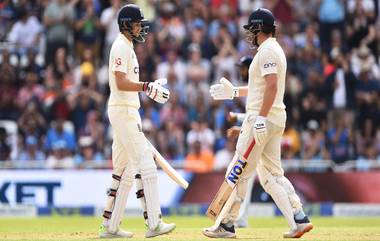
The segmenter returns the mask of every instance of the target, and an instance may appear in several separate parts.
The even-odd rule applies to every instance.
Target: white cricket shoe
[[[216,227],[214,226],[207,228],[203,229],[202,233],[206,236],[212,238],[236,238],[236,234],[235,231],[234,226],[230,227],[227,227],[225,224],[221,223],[220,225]]]
[[[125,231],[119,228],[117,231],[112,233],[113,232],[108,231],[108,229],[106,226],[102,225],[100,227],[99,233],[99,237],[102,238],[108,239],[115,238],[131,238],[133,237],[133,233],[131,232]]]
[[[166,234],[172,231],[176,228],[176,225],[173,223],[168,223],[170,224],[165,223],[162,221],[160,221],[158,225],[155,229],[150,229],[146,232],[145,237],[148,238],[154,237],[157,236],[164,234]]]
[[[300,220],[295,220],[297,224],[297,229],[293,229],[289,231],[284,233],[283,237],[286,238],[299,238],[303,236],[306,232],[308,232],[313,229],[314,226],[313,225],[310,221],[307,216],[304,219]]]

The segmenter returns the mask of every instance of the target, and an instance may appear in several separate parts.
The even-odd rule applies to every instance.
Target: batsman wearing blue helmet
[[[132,186],[134,178],[136,178],[137,196],[141,201],[148,230],[145,235],[147,238],[157,236],[174,230],[176,224],[167,224],[162,221],[159,201],[157,168],[153,156],[150,144],[144,135],[139,112],[140,103],[138,93],[143,92],[154,101],[164,104],[169,98],[169,90],[163,87],[167,79],[159,79],[153,82],[139,82],[139,64],[134,49],[134,42],[144,42],[149,28],[141,10],[137,5],[129,4],[121,8],[118,14],[118,22],[120,33],[113,43],[110,51],[109,64],[109,76],[110,96],[108,102],[108,115],[113,131],[112,157],[113,165],[112,180],[103,216],[104,220],[101,226],[100,238],[129,238],[134,235],[130,232],[124,231],[119,228],[124,212],[128,195]]]

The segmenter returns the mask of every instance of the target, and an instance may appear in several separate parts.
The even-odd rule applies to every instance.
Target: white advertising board
[[[60,206],[73,207],[84,206],[103,207],[106,199],[106,191],[111,181],[111,170],[0,170],[0,204],[7,205],[30,205],[42,207],[49,206]],[[175,204],[183,191],[179,186],[170,179],[166,175],[163,171],[159,170],[159,180],[160,202],[162,207],[168,207]],[[134,186],[129,195],[127,204],[128,208],[140,208],[140,204],[135,195],[136,189]],[[185,175],[185,172],[179,171],[180,175]]]

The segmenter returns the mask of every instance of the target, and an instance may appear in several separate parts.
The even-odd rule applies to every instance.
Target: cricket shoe
[[[133,233],[131,232],[125,231],[121,229],[119,229],[115,232],[110,232],[106,226],[102,225],[100,227],[99,233],[99,237],[102,238],[108,239],[115,238],[131,238],[133,237]]]
[[[214,226],[207,228],[203,229],[202,233],[206,236],[212,238],[236,238],[235,230],[233,224],[231,227],[227,227],[227,225],[222,223],[220,225],[216,227]]]
[[[176,225],[173,223],[171,223],[167,224],[162,221],[161,220],[155,229],[150,229],[146,232],[145,237],[148,238],[154,237],[157,236],[164,234],[166,234],[172,231],[176,228]]]
[[[313,224],[312,224],[307,216],[306,215],[303,219],[299,220],[295,219],[295,221],[297,225],[297,229],[293,229],[289,231],[284,233],[283,237],[286,238],[299,238],[303,236],[306,232],[308,232],[313,229]]]

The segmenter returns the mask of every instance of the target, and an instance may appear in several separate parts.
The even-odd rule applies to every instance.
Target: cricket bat
[[[247,159],[255,144],[255,140],[253,139],[247,150],[241,159],[236,160],[234,164],[229,172],[224,179],[222,184],[213,200],[209,206],[208,210],[206,212],[207,217],[215,221],[217,219],[226,203],[231,195],[247,165],[248,165]]]
[[[157,150],[150,142],[151,148],[152,146],[153,154],[154,158],[157,163],[170,178],[185,190],[188,188],[189,183],[173,168]]]

